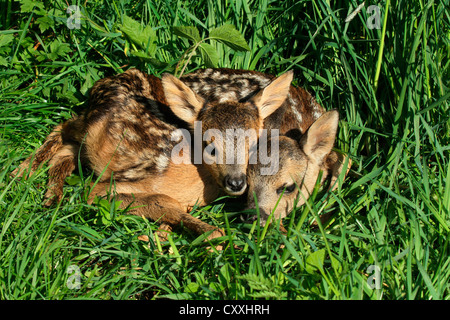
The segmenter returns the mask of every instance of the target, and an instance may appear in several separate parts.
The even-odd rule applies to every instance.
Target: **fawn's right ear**
[[[337,110],[332,110],[325,113],[313,123],[300,140],[300,145],[307,156],[319,165],[323,162],[325,158],[332,150],[336,137],[339,118],[339,114]]]
[[[259,110],[261,119],[265,119],[267,117],[279,108],[287,98],[293,78],[293,71],[287,71],[287,72],[278,77],[274,80],[266,87],[258,92],[255,96],[251,98]]]
[[[162,77],[162,84],[166,99],[170,108],[174,114],[182,120],[192,125],[197,118],[198,113],[201,109],[203,107],[204,101],[201,97],[196,94],[187,86],[180,80],[172,75],[165,73]]]

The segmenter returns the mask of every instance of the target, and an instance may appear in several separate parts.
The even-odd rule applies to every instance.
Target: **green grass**
[[[213,299],[450,299],[450,259],[448,243],[450,226],[450,113],[449,106],[450,10],[448,1],[380,1],[380,29],[370,29],[368,5],[347,24],[344,20],[361,2],[316,0],[294,1],[245,0],[215,1],[87,1],[79,30],[67,28],[66,1],[8,1],[1,3],[0,65],[0,299],[156,299],[160,298]],[[203,239],[185,229],[175,231],[168,242],[141,241],[143,234],[152,239],[158,225],[127,214],[112,204],[86,205],[85,194],[92,173],[85,171],[72,177],[65,188],[64,200],[57,206],[49,209],[42,206],[47,168],[39,169],[29,180],[19,181],[8,174],[41,144],[53,126],[84,108],[88,90],[97,79],[135,67],[152,74],[180,71],[183,64],[179,60],[192,45],[191,41],[173,34],[172,26],[196,26],[202,39],[207,38],[210,30],[228,23],[241,32],[251,51],[233,51],[223,43],[206,40],[218,52],[218,66],[249,69],[278,74],[290,69],[295,71],[295,84],[309,90],[326,109],[339,109],[341,119],[336,148],[349,153],[353,161],[352,173],[336,192],[317,191],[306,205],[295,210],[284,222],[289,231],[286,236],[273,227],[266,229],[242,223],[238,218],[243,206],[230,199],[221,199],[192,213],[208,223],[220,226],[226,231],[226,248],[220,252],[207,250]],[[157,34],[151,41],[136,42],[120,32],[125,15],[142,24],[142,31]],[[196,53],[186,66],[186,73],[209,62]],[[380,270],[381,285],[378,290],[372,286],[374,264]],[[312,223],[323,213],[334,213],[327,225]],[[80,287],[70,286],[78,275]],[[76,267],[79,273],[67,273],[70,266]]]

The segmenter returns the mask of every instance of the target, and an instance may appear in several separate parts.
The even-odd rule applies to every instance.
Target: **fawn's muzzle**
[[[245,175],[241,175],[237,177],[227,175],[224,180],[224,184],[226,189],[228,193],[234,195],[238,195],[242,194],[245,190],[247,186],[246,180],[246,176]]]

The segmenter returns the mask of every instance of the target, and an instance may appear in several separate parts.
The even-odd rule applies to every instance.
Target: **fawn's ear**
[[[337,110],[332,110],[325,113],[313,123],[300,140],[300,145],[308,157],[315,162],[320,165],[331,151],[336,137],[339,118],[339,114]]]
[[[169,106],[173,113],[182,120],[192,125],[197,118],[198,113],[201,109],[203,105],[204,101],[201,97],[196,94],[187,86],[180,80],[172,75],[165,73],[162,77],[162,83],[165,96]]]
[[[260,114],[261,119],[265,119],[267,117],[280,107],[286,99],[289,93],[290,86],[293,78],[293,71],[289,71],[274,79],[268,86],[261,90],[253,97],[251,99],[256,106],[258,107]]]

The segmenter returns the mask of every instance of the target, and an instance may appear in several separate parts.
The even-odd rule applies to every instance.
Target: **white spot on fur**
[[[171,141],[175,142],[176,143],[180,142],[181,141],[183,137],[183,133],[182,130],[178,129],[177,129],[171,132]]]
[[[292,99],[291,95],[288,96],[289,103],[294,114],[300,126],[302,124],[303,120],[302,116],[299,111],[298,111],[296,107],[297,103]]]
[[[237,94],[234,92],[231,91],[224,93],[220,95],[219,103],[223,103],[227,101],[233,101],[237,100]]]
[[[311,98],[310,104],[313,106],[313,116],[314,120],[317,120],[324,112],[323,108],[316,102],[314,98]]]
[[[156,159],[156,164],[158,171],[162,171],[166,169],[169,163],[169,160],[167,156],[163,154],[160,154]]]

